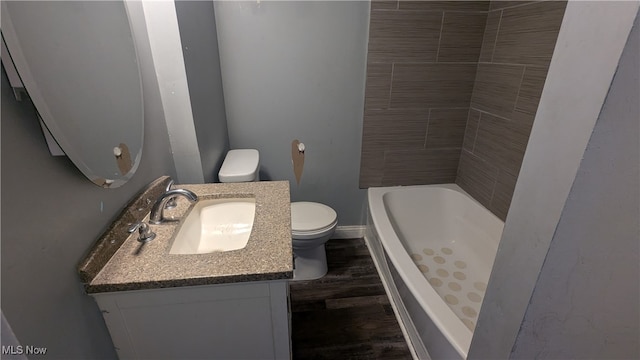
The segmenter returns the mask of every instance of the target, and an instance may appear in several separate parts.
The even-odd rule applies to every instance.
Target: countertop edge
[[[170,288],[175,288],[191,286],[216,285],[261,281],[284,280],[289,280],[293,278],[293,271],[286,271],[286,272],[243,275],[209,277],[175,280],[153,281],[133,283],[105,284],[85,284],[85,291],[89,294],[110,293],[124,291],[147,290]]]

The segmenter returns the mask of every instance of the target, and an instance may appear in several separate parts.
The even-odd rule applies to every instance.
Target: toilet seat
[[[291,207],[292,223],[291,221],[292,235],[296,238],[309,238],[321,236],[333,230],[337,224],[337,213],[330,207],[320,203],[308,202],[292,202]]]
[[[292,238],[296,240],[310,240],[320,238],[334,231],[337,224],[337,222],[336,222],[324,229],[314,232],[293,232],[292,230]]]

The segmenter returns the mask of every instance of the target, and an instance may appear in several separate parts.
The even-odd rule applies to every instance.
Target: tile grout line
[[[396,8],[385,8],[371,9],[371,11],[382,12],[401,12],[424,13],[435,13],[444,11],[458,13],[486,14],[495,11],[499,11],[503,9],[488,10],[490,9],[484,10],[456,9],[431,9],[416,9],[400,8],[400,1],[396,1]],[[522,4],[518,5],[514,5],[507,8],[522,6]],[[422,0],[409,0],[418,2]],[[428,0],[426,1],[432,1]],[[453,1],[459,1],[455,0]]]
[[[475,154],[475,147],[477,140],[480,123],[480,122],[482,119],[482,112],[479,111],[478,122],[476,126],[475,134],[473,142],[473,145],[471,153],[474,154]],[[471,109],[470,110],[471,112]]]
[[[418,151],[423,151],[428,149],[423,149],[416,147],[414,148],[393,148],[384,150],[385,153],[412,153]],[[462,149],[462,146],[448,146],[446,147],[439,147],[430,149],[428,150],[435,151],[447,151],[458,150]]]
[[[523,82],[527,67],[528,66],[524,65],[523,68],[521,77],[516,98],[513,105],[512,114],[516,111],[518,101],[520,97],[520,94],[522,90],[522,86]],[[513,122],[513,118],[508,121]]]
[[[423,150],[426,150],[427,148],[427,139],[429,131],[429,128],[431,116],[431,108],[429,108],[427,118],[427,124],[425,133],[425,137],[423,145]]]
[[[498,62],[493,62],[481,61],[480,64],[487,65],[492,65],[521,66],[525,66],[543,69],[549,67],[547,66],[541,65],[537,65],[518,63]]]
[[[493,63],[493,59],[495,54],[495,50],[496,48],[497,42],[499,35],[501,23],[503,15],[503,10],[500,10],[500,13],[498,25],[496,30],[496,34],[492,51],[490,62]]]
[[[476,111],[490,115],[501,119],[507,121],[512,121],[512,120],[506,117],[489,112],[484,110],[478,109],[474,107],[471,108],[475,110],[477,110]]]
[[[526,2],[519,4],[508,6],[499,9],[489,10],[489,12],[494,11],[499,11],[508,10],[512,9],[526,6],[535,5],[541,2],[550,1],[559,1],[557,0],[540,0],[536,1],[532,1]]]
[[[466,135],[467,131],[469,128],[469,121],[471,114],[471,107],[469,107],[467,114],[467,118],[466,122],[465,129],[463,137],[463,142],[461,147],[463,150],[465,146]],[[475,140],[474,141],[475,143]]]
[[[498,167],[482,157],[469,151],[465,149],[463,149],[461,150],[465,151],[471,156],[476,159],[485,163],[487,163],[491,166],[496,168],[497,171],[498,169]]]
[[[476,72],[474,76],[473,86],[469,102],[469,114],[471,113],[471,109],[473,109],[473,98],[477,88],[478,84],[477,77],[478,79],[478,73],[480,69],[481,62],[479,61],[482,54],[482,49],[485,45],[481,44],[480,54],[476,63]],[[497,39],[498,34],[496,30],[496,37],[494,40],[494,45],[492,50],[491,59],[492,60],[495,49],[495,43]],[[487,23],[485,23],[485,34],[483,34],[483,43],[484,43],[484,37],[486,33],[486,27],[488,22],[488,18],[489,12],[487,12]],[[479,125],[476,129],[476,133],[474,138],[473,147],[475,149],[475,144],[477,137],[477,131]],[[499,30],[499,23],[498,28]],[[468,117],[467,120],[468,122]]]
[[[395,66],[395,62],[392,61],[391,64],[391,70],[389,82],[389,89],[387,105],[386,109],[390,109],[391,107],[391,98],[393,83],[394,70]]]
[[[441,28],[440,28],[438,45],[436,55],[435,62],[438,63],[439,54],[441,46],[442,38],[444,23],[445,12],[443,11],[442,10],[441,24]]]
[[[477,61],[402,61],[401,64],[404,65],[431,65],[435,64],[452,65],[474,65],[478,63]],[[380,61],[378,62],[371,62],[374,63],[385,63]],[[514,64],[517,65],[523,65],[521,64]],[[393,61],[396,62],[398,61]]]
[[[449,65],[473,65],[477,64],[488,65],[496,65],[519,66],[525,66],[542,69],[546,69],[550,66],[530,64],[517,63],[503,62],[479,61],[475,62],[467,61],[406,61],[401,61],[393,60],[392,63],[398,63],[398,62],[402,65],[432,65],[436,64]],[[388,62],[380,61],[372,62],[370,64],[388,64]]]
[[[372,111],[390,111],[411,110],[420,110],[425,111],[429,109],[440,110],[459,110],[471,108],[468,106],[459,106],[457,107],[399,107],[377,108],[369,108],[365,110]]]

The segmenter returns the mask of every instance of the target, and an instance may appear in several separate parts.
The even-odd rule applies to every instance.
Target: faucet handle
[[[134,224],[128,229],[129,234],[130,233],[134,233],[137,229],[139,234],[138,237],[138,241],[145,243],[155,239],[156,235],[150,228],[149,225],[143,222],[138,222]]]

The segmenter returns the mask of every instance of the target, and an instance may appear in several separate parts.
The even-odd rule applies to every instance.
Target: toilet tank
[[[235,149],[228,152],[218,174],[220,182],[224,183],[237,182],[246,182],[259,181],[259,152],[254,149]]]

